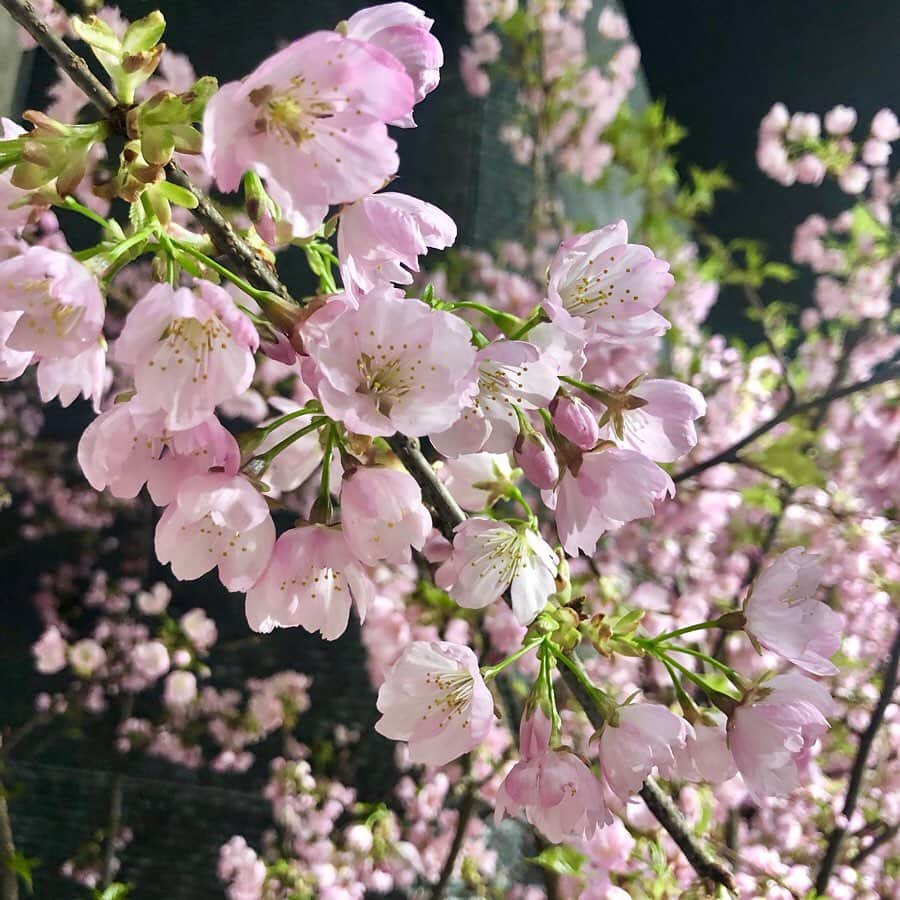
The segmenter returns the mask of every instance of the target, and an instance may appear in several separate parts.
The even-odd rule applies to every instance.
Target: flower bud
[[[592,410],[577,397],[562,396],[552,404],[553,422],[557,430],[566,438],[582,450],[591,450],[599,439],[599,428],[596,416]]]
[[[528,480],[537,487],[541,489],[550,490],[554,488],[559,478],[559,466],[554,452],[544,437],[538,432],[532,430],[526,434],[520,434],[516,441],[514,452],[516,463],[522,470]]]

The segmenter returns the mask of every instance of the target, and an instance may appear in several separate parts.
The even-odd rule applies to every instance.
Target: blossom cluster
[[[161,15],[130,24],[114,13],[64,22],[95,51],[128,115],[121,159],[106,158],[109,123],[77,124],[83,100],[57,86],[53,114],[28,113],[31,131],[6,122],[0,150],[0,378],[35,380],[42,400],[88,398],[96,415],[81,436],[76,460],[90,486],[115,500],[67,502],[76,490],[60,483],[47,492],[66,522],[88,529],[109,525],[118,509],[157,508],[154,554],[182,582],[214,573],[225,590],[245,594],[246,621],[255,633],[298,627],[333,642],[346,632],[355,609],[377,699],[377,733],[398,742],[394,811],[359,803],[352,788],[315,770],[312,752],[289,737],[265,789],[278,827],[259,854],[238,836],[221,849],[219,873],[233,899],[290,896],[356,897],[437,882],[463,847],[460,876],[474,896],[488,886],[528,897],[500,871],[486,814],[469,823],[472,802],[527,823],[548,842],[570,844],[582,858],[565,890],[609,897],[644,878],[691,880],[672,840],[662,839],[673,872],[652,875],[635,863],[631,830],[647,831],[650,811],[638,802],[655,775],[679,785],[695,819],[706,816],[713,791],[725,809],[754,811],[750,857],[763,859],[764,836],[788,816],[778,804],[809,782],[825,804],[819,742],[851,694],[824,681],[848,658],[862,668],[884,642],[861,649],[864,604],[890,630],[890,512],[896,505],[896,396],[886,392],[860,416],[847,400],[791,432],[795,370],[778,357],[790,337],[767,334],[769,347],[749,359],[700,327],[718,291],[698,245],[657,236],[646,218],[577,233],[535,201],[533,243],[457,253],[453,266],[423,274],[421,257],[453,246],[458,228],[444,210],[387,187],[400,168],[392,128],[415,128],[414,109],[437,87],[444,54],[423,11],[402,1],[363,9],[336,27],[289,43],[240,81],[217,87],[160,45]],[[309,704],[307,675],[291,671],[249,681],[238,691],[205,684],[217,626],[201,608],[170,616],[168,586],[80,571],[88,619],[75,628],[60,615],[49,576],[38,602],[46,629],[32,650],[39,673],[69,677],[70,690],[38,697],[40,713],[101,712],[139,694],[157,699],[160,713],[128,710],[116,732],[117,750],[225,773],[248,772],[265,737],[290,731]],[[785,184],[836,175],[848,195],[870,194],[832,222],[813,216],[797,230],[793,257],[817,272],[816,306],[801,315],[811,339],[797,351],[808,391],[837,389],[846,377],[873,378],[898,347],[885,322],[898,259],[892,217],[897,191],[886,168],[897,120],[887,109],[876,116],[857,163],[848,109],[832,110],[822,140],[817,119],[774,108],[761,126],[760,167]],[[541,87],[519,85],[529,129],[507,122],[502,134],[517,163],[559,168],[593,185],[615,151],[600,138],[621,111],[640,59],[621,15],[582,3],[467,3],[462,72],[470,91],[483,96],[524,26],[538,36]],[[198,199],[166,178],[172,159],[224,193],[242,192],[232,234],[270,274],[280,253],[303,252],[319,290],[296,300],[234,261],[189,215]],[[73,254],[55,223],[53,207],[86,217],[103,230],[97,245]],[[587,26],[620,45],[603,73],[586,51]],[[829,494],[838,492],[863,532],[816,527],[834,510]],[[761,421],[785,414],[758,451],[730,451]],[[3,445],[3,468],[40,496],[16,468],[29,448]],[[829,484],[802,459],[816,445],[829,457]],[[765,564],[783,518],[790,548]],[[113,197],[131,204],[127,226],[109,217]],[[857,563],[868,577],[840,601]],[[761,883],[745,874],[747,897]]]

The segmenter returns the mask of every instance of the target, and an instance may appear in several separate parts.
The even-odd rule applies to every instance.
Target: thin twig
[[[476,789],[475,784],[469,781],[459,804],[457,823],[450,849],[439,876],[430,893],[430,900],[442,900],[454,870],[456,861],[464,843],[466,831],[475,807]]]
[[[897,685],[898,667],[900,663],[900,620],[898,624],[889,657],[884,669],[882,689],[868,725],[861,737],[852,768],[841,814],[842,821],[850,821],[856,809],[860,789],[871,749]],[[842,842],[846,833],[846,827],[836,823],[834,828],[831,832],[816,880],[815,889],[818,894],[825,896],[834,867],[837,862]]]
[[[867,378],[842,387],[834,389],[803,403],[787,404],[776,414],[747,435],[713,456],[694,465],[672,476],[676,483],[695,477],[708,469],[723,463],[740,463],[739,452],[779,425],[794,417],[820,408],[833,402],[895,379],[900,379],[900,366],[888,365],[875,372]]]
[[[895,838],[900,832],[900,824],[896,823],[894,825],[885,827],[880,833],[875,836],[871,842],[861,849],[846,862],[850,867],[857,868],[869,856],[882,846]]]

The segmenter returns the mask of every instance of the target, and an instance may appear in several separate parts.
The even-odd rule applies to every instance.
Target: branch
[[[882,846],[890,841],[900,833],[900,824],[895,824],[891,826],[887,826],[867,845],[861,849],[848,860],[848,864],[855,869],[869,856]]]
[[[900,366],[888,365],[875,372],[866,379],[838,388],[830,390],[819,396],[803,403],[787,403],[778,413],[732,445],[711,457],[696,464],[683,471],[672,476],[676,483],[695,477],[708,469],[723,463],[740,463],[739,452],[779,425],[793,417],[818,409],[827,404],[878,385],[900,378]]]
[[[430,892],[430,900],[442,900],[454,869],[457,858],[463,846],[466,831],[475,806],[476,788],[474,782],[468,782],[458,808],[458,818],[451,846],[437,881]]]
[[[736,894],[736,886],[733,875],[724,864],[713,855],[692,832],[684,817],[672,801],[652,778],[647,778],[639,793],[650,811],[676,843],[699,876]],[[583,708],[594,728],[598,730],[604,725],[604,717],[578,679],[568,668],[562,666],[559,671],[568,689]]]
[[[842,821],[849,821],[856,809],[859,793],[869,754],[878,730],[883,721],[886,710],[891,701],[896,687],[900,662],[900,621],[898,626],[890,653],[884,669],[882,689],[866,730],[862,734],[852,768],[843,807],[841,813]],[[830,835],[815,884],[817,894],[825,896],[833,869],[837,861],[841,845],[846,832],[846,827],[836,824]]]
[[[121,106],[111,92],[90,70],[84,59],[76,54],[55,34],[50,30],[27,0],[0,0],[13,19],[26,30],[76,86],[80,88],[92,105],[107,119],[117,132],[124,134],[126,108]],[[190,191],[198,201],[198,206],[193,211],[194,216],[205,228],[215,246],[254,287],[288,297],[288,292],[277,276],[236,232],[216,208],[207,195],[193,184],[187,174],[173,161],[166,166],[167,180]]]

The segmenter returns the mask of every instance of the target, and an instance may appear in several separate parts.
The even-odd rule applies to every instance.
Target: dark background
[[[690,130],[680,152],[684,164],[725,165],[738,189],[724,195],[706,225],[722,238],[749,237],[765,240],[774,259],[788,259],[792,228],[813,210],[838,211],[843,200],[836,190],[799,186],[786,190],[758,172],[754,160],[757,125],[774,100],[784,101],[790,110],[823,113],[839,102],[856,107],[863,125],[884,105],[900,110],[900,4],[899,0],[715,2],[711,0],[632,0],[626,7],[652,96],[666,99],[668,111]],[[487,246],[494,237],[516,235],[527,207],[528,179],[511,164],[495,133],[514,98],[502,95],[483,104],[463,91],[456,69],[457,52],[466,39],[459,0],[422,0],[447,56],[441,87],[417,109],[418,130],[400,133],[402,170],[395,187],[444,207],[460,225],[460,244]],[[254,840],[265,823],[265,805],[250,787],[265,776],[259,771],[244,779],[174,774],[170,767],[150,764],[126,780],[125,819],[136,831],[135,843],[125,856],[126,874],[140,884],[136,898],[199,898],[223,896],[213,876],[217,846],[235,832]],[[38,741],[29,746],[29,762],[11,769],[20,793],[12,799],[16,831],[26,855],[41,857],[35,896],[52,900],[79,896],[76,889],[53,878],[61,860],[103,820],[113,761],[101,752],[109,736],[100,730],[86,743]],[[240,77],[281,44],[316,28],[330,28],[362,4],[345,0],[166,0],[154,2],[123,2],[123,13],[133,20],[159,6],[168,19],[167,41],[174,50],[189,51],[198,74],[215,74],[222,82]],[[294,667],[313,675],[313,709],[301,737],[311,741],[326,735],[336,722],[363,728],[365,736],[354,766],[366,800],[386,796],[392,784],[392,748],[372,733],[373,699],[362,666],[362,651],[355,631],[331,646],[296,630],[241,647],[225,658],[226,679]],[[33,673],[28,649],[40,631],[28,599],[39,571],[66,548],[17,546],[13,530],[3,531],[7,563],[0,600],[4,626],[0,638],[0,723],[16,724],[27,718],[34,691],[46,687]],[[203,604],[220,624],[225,642],[247,637],[239,596],[224,597],[210,578],[175,590],[175,610]],[[710,320],[717,329],[742,331],[742,299],[726,290]],[[53,71],[38,53],[30,76],[26,105],[40,107]],[[807,304],[810,282],[804,279],[778,289],[781,297]],[[51,416],[51,427],[74,428],[80,412]]]

